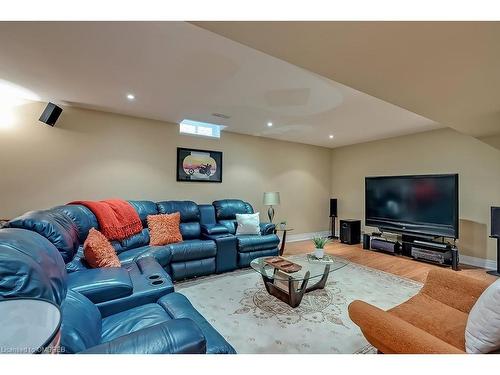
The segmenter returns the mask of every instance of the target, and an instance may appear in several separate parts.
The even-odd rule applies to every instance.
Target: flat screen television
[[[365,225],[379,228],[383,230],[426,236],[441,236],[453,238],[458,238],[458,174],[446,174],[442,175],[418,175],[369,177],[365,177]]]

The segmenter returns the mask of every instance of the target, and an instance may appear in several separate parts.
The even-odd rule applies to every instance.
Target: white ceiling
[[[439,128],[438,124],[426,118],[303,69],[188,23],[180,22],[11,22],[1,22],[0,27],[0,79],[31,91],[43,100],[176,123],[186,118],[226,125],[228,131],[328,147],[334,147]],[[232,117],[226,121],[211,115],[219,112]],[[136,100],[131,102],[126,99],[126,93],[134,93]],[[273,128],[266,127],[269,121],[273,122]]]
[[[459,21],[450,22],[366,21],[334,22],[292,22],[215,22],[196,22],[197,25],[255,49],[394,104],[461,132],[482,139],[500,135],[500,68],[500,22],[481,22]]]

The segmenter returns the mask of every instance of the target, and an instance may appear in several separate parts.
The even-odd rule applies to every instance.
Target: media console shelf
[[[459,258],[458,249],[452,239],[452,243],[442,236],[440,242],[435,238],[431,238],[419,237],[407,234],[385,233],[377,233],[369,235],[369,249],[382,251],[397,255],[407,256],[417,260],[428,262],[445,266],[451,266],[454,271],[458,270]]]

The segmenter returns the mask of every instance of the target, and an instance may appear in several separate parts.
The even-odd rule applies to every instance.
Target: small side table
[[[285,249],[286,237],[288,231],[292,231],[295,229],[291,228],[284,228],[276,227],[274,231],[275,235],[278,232],[283,232],[279,253],[280,256],[282,256],[284,252]]]
[[[0,299],[0,354],[33,354],[45,352],[57,353],[59,348],[60,336],[61,312],[58,306],[48,300],[32,298],[12,298],[10,299]]]

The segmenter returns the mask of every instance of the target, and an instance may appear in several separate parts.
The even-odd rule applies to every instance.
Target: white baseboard
[[[496,261],[488,259],[474,257],[460,254],[459,259],[460,263],[488,269],[496,269]]]
[[[473,266],[480,267],[487,269],[496,269],[496,261],[488,259],[474,257],[460,254],[459,257],[460,263]],[[330,235],[330,231],[323,231],[319,232],[303,233],[298,234],[288,235],[287,236],[286,242],[293,242],[310,240],[315,237],[326,237]]]
[[[315,237],[327,237],[331,234],[330,233],[329,231],[323,231],[319,232],[303,233],[295,234],[291,234],[287,235],[286,242],[294,242],[301,241],[310,240]]]

